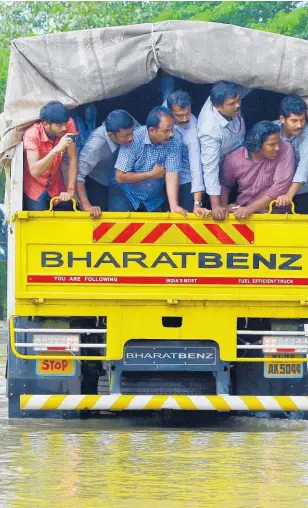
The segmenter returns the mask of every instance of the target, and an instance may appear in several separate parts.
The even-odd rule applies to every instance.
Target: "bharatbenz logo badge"
[[[216,351],[215,347],[171,347],[165,346],[152,347],[134,346],[125,348],[124,359],[124,364],[129,365],[216,365]]]

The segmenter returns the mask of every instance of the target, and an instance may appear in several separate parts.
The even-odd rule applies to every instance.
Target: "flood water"
[[[152,419],[146,416],[114,417],[78,421],[32,420],[20,420],[8,421],[5,394],[5,344],[0,344],[0,507],[51,508],[57,507],[86,508],[90,507],[153,508],[188,508],[220,507],[224,508],[271,507],[299,508],[308,505],[308,421],[270,420],[251,418],[228,418],[227,414],[216,423],[212,414],[206,413],[204,425],[185,424],[169,426],[158,418]]]

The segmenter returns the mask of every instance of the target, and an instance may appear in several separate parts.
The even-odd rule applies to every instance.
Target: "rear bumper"
[[[206,395],[123,395],[119,394],[103,395],[29,395],[25,394],[20,396],[20,410],[108,410],[112,411],[135,410],[160,410],[164,409],[179,410],[234,411],[308,411],[308,396],[260,396]]]

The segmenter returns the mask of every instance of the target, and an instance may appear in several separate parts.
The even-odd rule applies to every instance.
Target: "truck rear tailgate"
[[[308,223],[305,216],[289,215],[255,215],[250,221],[238,222],[232,218],[220,223],[209,220],[203,221],[191,215],[186,219],[174,214],[104,213],[101,220],[93,220],[84,212],[67,213],[61,212],[19,212],[16,221],[16,299],[42,298],[47,299],[79,299],[164,300],[169,299],[192,300],[281,300],[296,301],[308,298]]]

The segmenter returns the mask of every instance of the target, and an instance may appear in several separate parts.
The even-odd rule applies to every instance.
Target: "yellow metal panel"
[[[253,317],[308,318],[308,220],[301,216],[281,216],[255,215],[250,221],[238,222],[231,216],[226,222],[203,221],[191,215],[186,219],[174,214],[118,214],[104,213],[101,220],[95,222],[85,213],[21,212],[16,218],[16,310],[18,315],[51,317],[56,316],[107,316],[108,326],[106,359],[122,359],[124,343],[133,338],[142,338],[168,340],[177,339],[203,339],[215,341],[219,346],[221,358],[226,361],[236,360],[236,321],[238,317]],[[162,327],[162,316],[179,316],[183,318],[182,327],[171,329]],[[93,242],[93,231],[101,225],[115,223],[100,240]],[[153,233],[158,224],[163,224],[162,234],[153,242]],[[132,224],[143,224],[132,234],[127,234],[127,228]],[[237,361],[264,361],[264,359],[241,358]],[[17,357],[24,357],[17,352],[13,343],[12,348]],[[218,403],[225,407],[227,403],[219,399]],[[37,354],[26,358],[36,358]]]
[[[105,236],[106,243],[93,242],[93,227],[98,227],[98,222],[87,218],[81,213],[60,218],[41,214],[35,218],[29,214],[28,220],[17,219],[16,298],[41,299],[57,299],[62,295],[67,299],[126,299],[155,299],[174,298],[176,294],[181,299],[224,299],[271,301],[283,299],[294,301],[305,298],[308,286],[308,255],[305,240],[308,236],[308,223],[300,220],[296,223],[294,218],[282,221],[277,219],[247,221],[242,225],[231,219],[222,224],[216,224],[211,221],[177,220],[154,244],[142,243],[143,234],[147,237],[157,222],[153,222],[153,214],[128,221],[106,218],[106,222],[114,221],[114,231],[110,237],[112,229]],[[111,241],[130,225],[140,222],[145,224],[124,243],[115,243]],[[197,236],[196,244],[178,228],[183,226],[191,228]],[[254,236],[253,245],[235,227],[247,227]],[[222,235],[213,233],[213,227],[220,228]],[[198,243],[199,236],[207,243]],[[234,243],[227,243],[229,237]],[[169,223],[161,220],[161,224]]]
[[[183,222],[158,221],[160,220],[151,221],[142,219],[139,221],[116,221],[97,221],[93,222],[93,241],[97,243],[110,244],[151,244],[171,246],[177,244],[185,244],[189,245],[198,244],[208,244],[212,245],[231,244],[246,244],[253,243],[253,240],[246,238],[244,229],[253,239],[254,233],[254,225],[245,226],[227,222],[217,224],[209,223],[199,220],[194,222],[190,221]]]
[[[307,248],[307,242],[308,236],[307,223],[300,222],[299,224],[293,222],[290,224],[271,224],[270,229],[267,223],[258,224],[256,227],[256,240],[258,245],[266,247],[266,246],[287,247],[297,248],[298,247]]]

